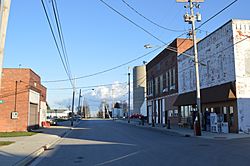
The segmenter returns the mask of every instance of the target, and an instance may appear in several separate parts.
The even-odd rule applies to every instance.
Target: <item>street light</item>
[[[128,123],[130,123],[130,116],[131,112],[130,107],[130,70],[128,67]]]

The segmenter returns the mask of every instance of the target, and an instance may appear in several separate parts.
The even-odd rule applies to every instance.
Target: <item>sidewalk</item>
[[[160,126],[156,124],[155,127],[152,127],[152,125],[149,125],[145,123],[145,125],[141,125],[140,121],[131,119],[129,124],[127,120],[114,120],[117,122],[124,123],[137,126],[138,127],[146,128],[159,131],[173,133],[183,136],[188,137],[193,137],[206,139],[221,140],[228,140],[244,138],[250,138],[250,134],[244,134],[226,133],[228,134],[222,133],[214,133],[203,131],[202,132],[202,136],[194,136],[194,130],[189,128],[181,128],[178,126],[170,126],[171,129],[167,129],[166,127]]]
[[[43,151],[47,149],[54,144],[71,131],[72,127],[70,125],[70,121],[66,121],[68,122],[60,123],[60,126],[52,126],[49,128],[42,128],[35,131],[39,132],[39,133],[35,135],[31,136],[20,137],[0,138],[0,141],[12,141],[16,142],[10,145],[0,147],[0,165],[9,166],[16,165],[20,166],[25,165],[29,163],[35,158],[40,155]],[[79,124],[78,123],[74,122],[74,127]]]

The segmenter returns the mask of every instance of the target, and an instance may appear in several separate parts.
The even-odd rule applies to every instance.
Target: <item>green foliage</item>
[[[15,142],[7,141],[0,141],[0,147],[3,146],[9,145]]]
[[[16,137],[27,136],[31,136],[37,134],[33,132],[0,132],[0,137]]]

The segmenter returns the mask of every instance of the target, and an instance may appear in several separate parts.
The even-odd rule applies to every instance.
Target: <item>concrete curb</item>
[[[116,122],[125,124],[129,125],[133,125],[133,126],[149,130],[154,131],[160,132],[163,133],[172,134],[177,135],[183,137],[191,137],[195,138],[210,139],[218,140],[220,139],[212,138],[208,138],[201,136],[195,136],[191,134],[187,133],[177,132],[179,131],[163,128],[161,128],[149,126],[145,126],[134,123],[126,123],[122,121],[114,121]]]
[[[19,161],[15,164],[13,165],[16,166],[25,166],[29,164],[30,164],[46,150],[50,150],[48,149],[50,148],[56,144],[63,138],[70,134],[74,128],[78,126],[80,124],[80,120],[79,122],[75,123],[76,124],[72,127],[68,129],[61,135],[60,136],[50,143],[46,144],[35,151],[29,155],[27,156],[23,159]]]
[[[113,121],[116,122],[120,123],[134,126],[140,128],[148,130],[160,132],[162,133],[173,134],[186,137],[194,137],[188,134],[184,134],[179,132],[167,130],[164,128],[160,128],[148,126],[139,125],[134,123],[129,123],[125,122],[127,123],[120,121]]]
[[[213,136],[196,136],[193,134],[188,133],[169,129],[163,128],[154,127],[150,126],[144,126],[134,123],[129,123],[122,121],[118,120],[120,121],[113,121],[116,122],[121,123],[129,125],[133,125],[134,126],[146,129],[153,131],[158,131],[162,133],[173,133],[173,134],[185,137],[189,137],[203,139],[216,140],[220,141],[218,140],[232,140],[246,138],[250,138],[250,134],[249,136],[235,137],[215,135]]]

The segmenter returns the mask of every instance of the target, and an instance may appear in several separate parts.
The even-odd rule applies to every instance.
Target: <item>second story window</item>
[[[155,95],[158,95],[159,89],[159,84],[158,77],[156,77],[155,80]]]
[[[174,67],[172,70],[172,89],[175,89],[176,88],[175,83],[176,85],[176,74],[175,76],[176,72]]]
[[[160,78],[159,85],[160,83],[160,89],[159,87],[160,91],[160,94],[163,93],[163,75],[161,75]]]
[[[166,72],[166,84],[165,91],[168,92],[169,88],[169,72]]]

